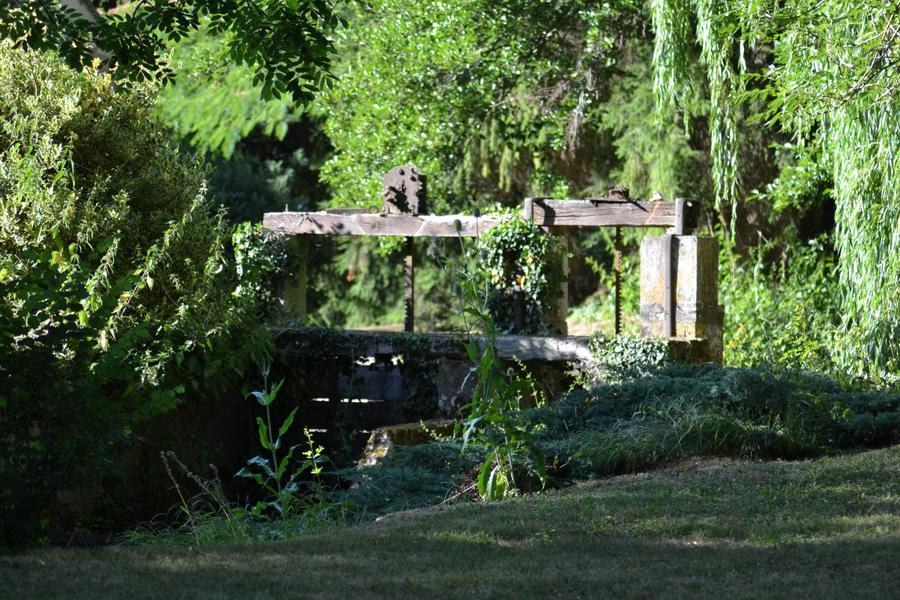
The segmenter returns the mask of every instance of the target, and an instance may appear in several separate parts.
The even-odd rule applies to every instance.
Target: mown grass
[[[284,542],[190,548],[139,546],[81,550],[54,549],[0,559],[0,595],[12,598],[220,598],[477,597],[482,598],[595,597],[844,598],[896,598],[900,583],[900,445],[885,449],[802,462],[695,460],[655,472],[587,482],[568,489],[521,497],[490,505],[467,504],[395,514],[379,522]]]

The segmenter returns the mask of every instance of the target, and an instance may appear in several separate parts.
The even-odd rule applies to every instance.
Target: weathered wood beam
[[[501,222],[502,216],[485,216],[477,218],[473,216],[457,215],[444,216],[383,214],[361,213],[341,214],[317,212],[282,212],[280,213],[265,213],[263,221],[264,227],[269,230],[290,235],[306,234],[319,235],[392,236],[417,237],[475,237]]]
[[[265,213],[263,222],[266,229],[286,234],[429,237],[475,237],[500,223],[504,217],[496,216],[446,215],[442,216],[391,214],[360,212],[354,209],[322,212],[295,212]],[[696,203],[691,201],[668,202],[610,199],[562,200],[530,198],[525,200],[524,212],[542,227],[592,226],[667,227],[679,227],[686,233],[696,226]]]
[[[676,223],[676,202],[655,202],[649,201],[608,199],[560,200],[535,198],[530,200],[534,221],[543,226],[621,226],[644,227],[673,227]]]

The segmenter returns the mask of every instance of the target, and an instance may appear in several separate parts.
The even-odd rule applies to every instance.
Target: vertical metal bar
[[[564,336],[568,335],[568,329],[566,320],[568,309],[568,276],[569,272],[568,259],[568,238],[563,228],[546,227],[549,235],[557,235],[561,252],[559,259],[559,268],[562,275],[553,308],[548,313],[545,318],[550,334]]]
[[[621,227],[615,227],[614,250],[614,329],[615,335],[621,335],[621,273],[622,251],[622,242]]]
[[[514,333],[519,334],[523,333],[525,322],[523,293],[519,288],[514,291],[513,303],[514,301]]]
[[[664,280],[663,325],[663,335],[667,337],[675,337],[676,325],[675,280],[673,269],[673,259],[675,235],[666,235],[664,240],[663,257]]]
[[[405,243],[405,257],[404,261],[405,271],[405,313],[404,332],[414,332],[414,277],[415,273],[414,258],[414,237],[407,237]]]

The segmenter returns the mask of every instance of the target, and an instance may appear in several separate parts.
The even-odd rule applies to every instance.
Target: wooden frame
[[[340,235],[363,236],[441,237],[476,237],[500,223],[504,217],[494,216],[450,215],[446,216],[364,213],[358,210],[265,213],[263,223],[266,229],[288,235]],[[526,218],[531,218],[542,227],[675,227],[682,235],[696,227],[696,211],[690,210],[696,203],[682,199],[671,202],[634,201],[614,199],[560,200],[536,198],[527,198],[525,202],[524,211]]]
[[[265,229],[304,240],[307,235],[396,236],[407,238],[405,254],[406,292],[405,331],[413,331],[413,237],[476,237],[501,223],[505,217],[497,216],[449,215],[443,216],[375,213],[357,209],[336,209],[318,212],[296,212],[264,213],[263,224]],[[681,197],[672,202],[646,201],[617,198],[573,199],[525,198],[523,205],[523,215],[551,233],[560,233],[563,227],[616,227],[616,333],[620,331],[619,290],[621,254],[620,227],[668,227],[673,235],[688,235],[697,227],[699,203]],[[285,313],[301,323],[306,321],[306,266],[304,263],[283,291],[282,304]],[[564,334],[567,299],[563,293],[553,319],[555,328]],[[675,315],[674,295],[666,304],[667,314]],[[305,241],[296,248],[308,248]]]

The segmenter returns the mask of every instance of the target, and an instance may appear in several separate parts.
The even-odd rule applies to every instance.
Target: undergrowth
[[[523,412],[523,419],[546,458],[550,486],[564,486],[578,480],[644,470],[691,457],[724,457],[770,459],[799,459],[833,453],[840,450],[883,446],[900,441],[900,393],[849,391],[829,379],[809,374],[782,374],[764,370],[692,365],[669,365],[650,376],[584,390],[573,390],[560,400]],[[343,494],[363,519],[390,512],[441,503],[467,489],[483,456],[482,448],[470,447],[460,455],[460,441],[446,440],[413,447],[396,447],[382,464],[347,474],[356,484]]]

